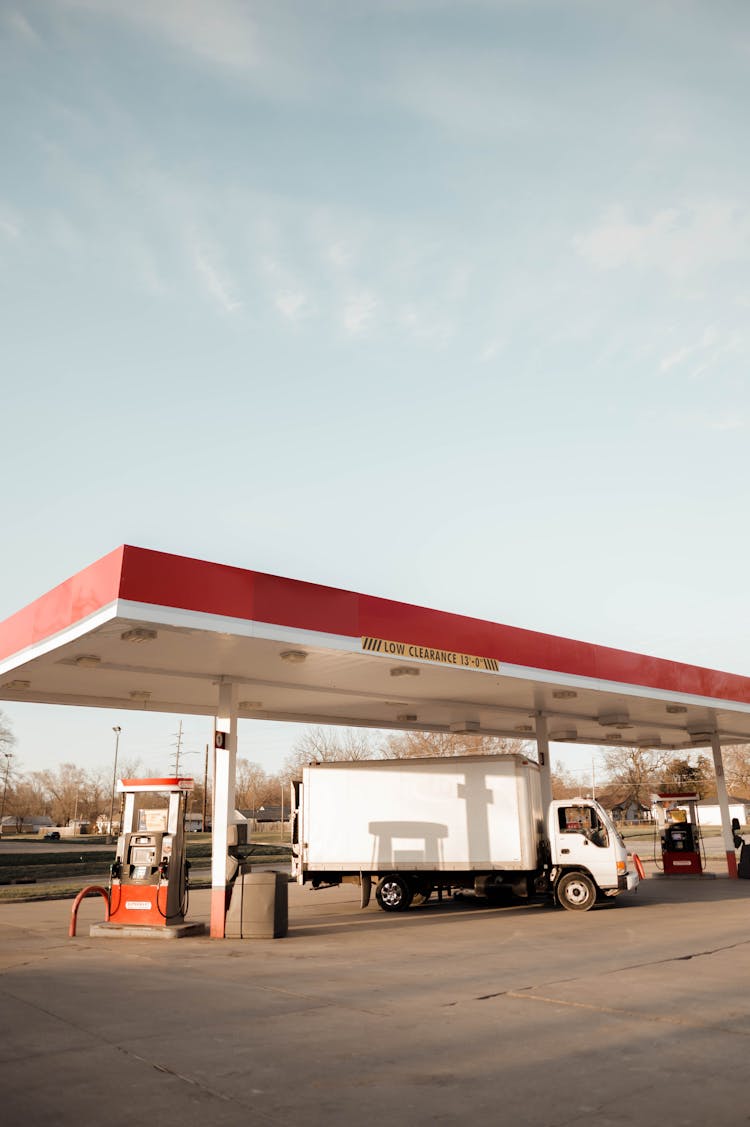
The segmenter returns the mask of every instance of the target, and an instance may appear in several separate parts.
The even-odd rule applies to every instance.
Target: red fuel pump
[[[657,816],[657,823],[661,831],[661,848],[664,875],[699,874],[703,872],[700,843],[700,829],[695,805],[700,796],[695,792],[670,792],[655,794],[653,798]]]
[[[111,868],[109,924],[157,927],[172,927],[183,924],[187,901],[189,863],[185,854],[185,820],[187,799],[194,786],[191,778],[120,779],[117,789],[124,797],[123,814],[115,861]],[[154,807],[151,795],[166,795],[167,806]]]

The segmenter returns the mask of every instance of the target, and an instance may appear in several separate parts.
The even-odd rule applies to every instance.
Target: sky
[[[750,203],[750,8],[745,2],[534,0],[0,0],[0,468],[0,621],[122,542],[232,564],[750,675],[747,498],[750,481]],[[179,718],[7,704],[20,765],[31,770],[70,760],[88,767],[111,762],[114,724],[123,726],[121,754],[165,764]],[[295,741],[293,726],[240,724],[239,753],[274,771]],[[198,754],[211,734],[207,722],[185,718],[188,746]],[[564,748],[564,763],[587,764],[592,751]]]

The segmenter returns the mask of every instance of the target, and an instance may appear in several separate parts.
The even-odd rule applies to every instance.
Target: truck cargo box
[[[300,799],[296,874],[331,871],[373,873],[403,869],[441,871],[511,869],[530,871],[538,869],[545,832],[538,765],[520,755],[474,756],[314,764],[304,769]]]

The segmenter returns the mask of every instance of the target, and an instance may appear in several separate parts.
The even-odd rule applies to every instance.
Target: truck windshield
[[[607,829],[596,810],[587,805],[560,806],[558,813],[560,832],[581,834],[593,844],[602,847],[608,846],[609,840]]]

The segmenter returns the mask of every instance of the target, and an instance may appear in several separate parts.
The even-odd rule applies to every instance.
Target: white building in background
[[[703,826],[721,826],[721,814],[719,804],[713,799],[705,799],[695,803],[699,824]],[[737,818],[741,826],[748,826],[748,816],[750,812],[750,799],[744,799],[728,796],[730,818]],[[677,806],[688,814],[688,806]]]
[[[55,826],[53,820],[47,816],[29,815],[22,817],[20,826],[18,819],[13,815],[5,815],[2,820],[2,824],[0,827],[0,834],[13,834],[22,833],[37,834],[49,828]]]

